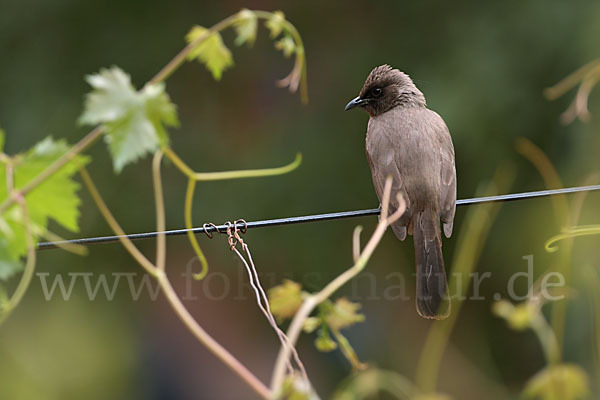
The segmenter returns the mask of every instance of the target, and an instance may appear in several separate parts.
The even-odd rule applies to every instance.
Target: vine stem
[[[119,236],[119,240],[126,249],[137,262],[152,276],[157,276],[157,269],[139,250],[125,234],[123,230],[107,206],[96,187],[86,169],[82,166],[79,171],[85,185],[92,197],[95,204],[115,234]]]
[[[388,226],[401,217],[405,210],[405,203],[401,196],[398,197],[399,205],[396,211],[392,214],[388,216],[388,207],[392,180],[389,176],[386,181],[382,203],[381,218],[373,234],[362,252],[361,252],[354,265],[330,282],[320,291],[307,297],[294,317],[287,332],[287,336],[289,340],[289,346],[282,346],[279,351],[271,381],[271,390],[274,395],[280,393],[284,379],[286,362],[289,360],[291,349],[295,345],[302,330],[304,323],[314,309],[314,308],[327,299],[341,287],[361,272],[365,267],[367,263],[380,241]],[[355,233],[354,238],[355,247],[359,244]],[[357,231],[362,228],[357,226]]]
[[[219,343],[208,334],[197,322],[182,303],[164,272],[160,271],[157,275],[158,282],[168,301],[179,318],[193,335],[212,353],[235,372],[263,399],[271,399],[271,391],[251,372]]]
[[[31,230],[31,226],[26,204],[23,197],[18,197],[14,200],[21,206],[23,217],[23,223],[25,227],[27,247],[27,259],[22,276],[16,289],[12,296],[0,311],[0,326],[4,322],[21,301],[25,294],[30,284],[34,274],[36,261],[36,248]]]
[[[127,237],[121,237],[120,241],[125,248],[146,271],[157,280],[170,305],[183,323],[194,336],[217,357],[228,366],[259,395],[265,399],[269,399],[271,393],[267,387],[230,353],[204,330],[194,319],[178,297],[167,276],[164,269],[160,269],[153,265],[137,248]],[[116,235],[123,236],[123,231],[102,198],[85,168],[81,166],[80,174],[96,205],[107,222]],[[158,170],[155,166],[159,157],[155,157],[152,170]]]
[[[241,170],[214,172],[196,172],[191,168],[170,148],[165,148],[165,154],[181,172],[189,178],[195,181],[210,181],[260,177],[273,176],[288,173],[298,168],[302,161],[302,157],[301,153],[297,153],[296,158],[290,163],[281,167],[258,169]]]
[[[153,184],[155,198],[156,218],[156,225],[158,234],[157,237],[156,268],[160,271],[164,271],[166,263],[166,237],[164,233],[166,229],[164,199],[163,192],[163,188],[160,169],[163,153],[160,149],[154,155],[152,164]]]
[[[62,156],[23,187],[17,190],[16,195],[25,197],[30,192],[59,170],[66,164],[89,147],[101,136],[104,131],[103,125],[99,125],[92,130],[88,134],[72,147]],[[159,83],[165,80],[185,62],[188,55],[192,50],[215,33],[223,30],[233,25],[239,18],[239,12],[228,17],[211,27],[202,35],[185,47],[158,72],[146,85],[151,85]],[[5,201],[0,204],[0,214],[4,213],[9,207],[15,203],[15,197],[9,197]],[[286,27],[294,36],[294,38],[303,49],[301,38],[291,23],[286,21]],[[257,15],[260,18],[270,18],[274,13],[260,11]]]

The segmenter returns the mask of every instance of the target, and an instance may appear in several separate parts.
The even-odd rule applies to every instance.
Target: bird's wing
[[[402,217],[392,225],[393,231],[400,240],[404,240],[407,232],[406,228],[410,220],[410,201],[407,195],[403,181],[394,156],[394,149],[392,143],[389,143],[389,135],[369,135],[372,142],[367,147],[366,153],[370,168],[374,187],[380,202],[382,199],[386,180],[388,176],[392,176],[393,178],[389,204],[389,209],[388,213],[392,213],[398,209],[399,205],[397,194],[401,194],[406,204],[406,211]],[[377,161],[377,163],[372,162],[374,157]]]
[[[441,188],[440,205],[440,218],[443,224],[444,232],[445,236],[449,238],[452,234],[453,224],[456,206],[456,181],[455,158],[454,149],[450,133],[446,125],[440,117],[441,125],[438,132],[439,147],[441,150],[440,154],[441,162],[441,179],[440,184]]]

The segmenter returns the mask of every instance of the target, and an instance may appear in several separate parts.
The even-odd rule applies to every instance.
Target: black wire
[[[246,225],[248,229],[265,227],[322,221],[365,216],[377,215],[381,212],[379,208],[371,209],[349,211],[293,217],[247,222]],[[457,206],[489,202],[510,201],[563,194],[567,194],[585,191],[591,191],[600,190],[600,185],[595,185],[591,186],[586,186],[528,192],[457,200]],[[108,243],[118,241],[121,236],[105,236],[101,237],[84,238],[53,242],[42,242],[37,245],[38,250],[57,248],[63,245],[75,244],[80,245],[87,245],[97,243]],[[221,233],[225,233],[227,229],[227,225],[221,225],[217,226],[210,226],[187,229],[168,230],[164,232],[165,236],[174,236],[186,234],[190,231],[194,233],[212,233],[218,230]],[[133,240],[138,240],[152,238],[158,236],[158,232],[149,232],[145,233],[130,234],[123,236]]]

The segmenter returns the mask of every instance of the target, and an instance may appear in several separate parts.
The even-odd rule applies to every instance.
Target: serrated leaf
[[[50,218],[54,220],[65,228],[74,232],[78,231],[79,206],[81,202],[77,192],[81,186],[71,178],[78,171],[79,167],[89,162],[90,157],[78,155],[33,190],[27,194],[25,198],[31,230],[34,238],[46,229]],[[26,232],[24,225],[24,217],[19,206],[13,204],[0,218],[0,232],[2,236],[0,243],[0,279],[6,279],[23,268],[20,259],[26,254],[27,247]],[[16,161],[14,165],[14,184],[17,189],[26,185],[68,151],[70,148],[64,140],[55,141],[49,136],[24,154],[14,157]],[[0,201],[4,201],[8,195],[6,188],[6,169],[4,163],[0,167]]]
[[[265,26],[270,32],[270,37],[275,38],[283,31],[285,24],[285,14],[281,11],[275,11],[269,19],[265,22]]]
[[[224,45],[221,35],[218,33],[212,33],[204,40],[193,48],[188,55],[189,60],[197,59],[201,63],[205,65],[208,70],[212,73],[213,77],[217,81],[221,79],[223,71],[234,65],[232,55],[228,48]],[[208,30],[201,26],[194,26],[186,36],[187,43],[192,43],[201,37],[205,35]]]
[[[103,123],[106,130],[105,138],[113,159],[113,166],[116,172],[120,172],[124,166],[168,144],[169,138],[165,126],[177,127],[179,123],[177,116],[176,107],[170,100],[165,90],[165,84],[147,85],[139,92],[135,90],[128,75],[116,66],[109,69],[102,69],[99,74],[91,75],[86,78],[88,82],[94,89],[86,98],[85,110],[79,120],[82,123],[95,125]]]
[[[288,35],[285,35],[284,37],[276,42],[275,43],[275,48],[278,50],[282,51],[285,57],[288,58],[296,51],[296,44],[292,38]]]
[[[528,382],[523,392],[523,396],[529,399],[552,400],[575,400],[588,398],[590,393],[588,376],[582,368],[573,364],[558,364],[560,365],[550,366],[545,368],[532,377]]]
[[[363,322],[365,320],[365,316],[357,312],[362,306],[358,303],[354,303],[344,298],[338,298],[331,309],[327,314],[325,318],[329,326],[337,330],[345,328],[359,322]]]
[[[285,279],[282,284],[269,289],[268,296],[271,311],[279,323],[293,316],[301,306],[303,300],[301,290],[301,285],[293,281]]]
[[[252,46],[256,40],[257,30],[257,25],[258,19],[254,12],[247,9],[242,9],[238,14],[238,19],[234,25],[237,35],[235,42],[236,45],[240,46],[246,43],[250,46]]]

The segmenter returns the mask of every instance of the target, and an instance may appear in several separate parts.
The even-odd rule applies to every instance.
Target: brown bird
[[[445,236],[449,238],[452,232],[456,203],[456,178],[454,149],[450,133],[443,119],[435,112],[427,108],[424,95],[414,84],[408,75],[387,65],[374,68],[367,78],[359,95],[345,106],[346,110],[358,107],[364,108],[370,115],[366,136],[366,151],[377,196],[381,202],[385,180],[389,176],[393,177],[392,192],[390,198],[390,213],[398,207],[397,193],[401,193],[407,205],[406,213],[391,226],[399,240],[404,240],[407,234],[413,235],[416,264],[416,310],[423,318],[442,319],[449,315],[450,302],[447,296],[447,283],[442,250],[440,221],[442,223]]]

